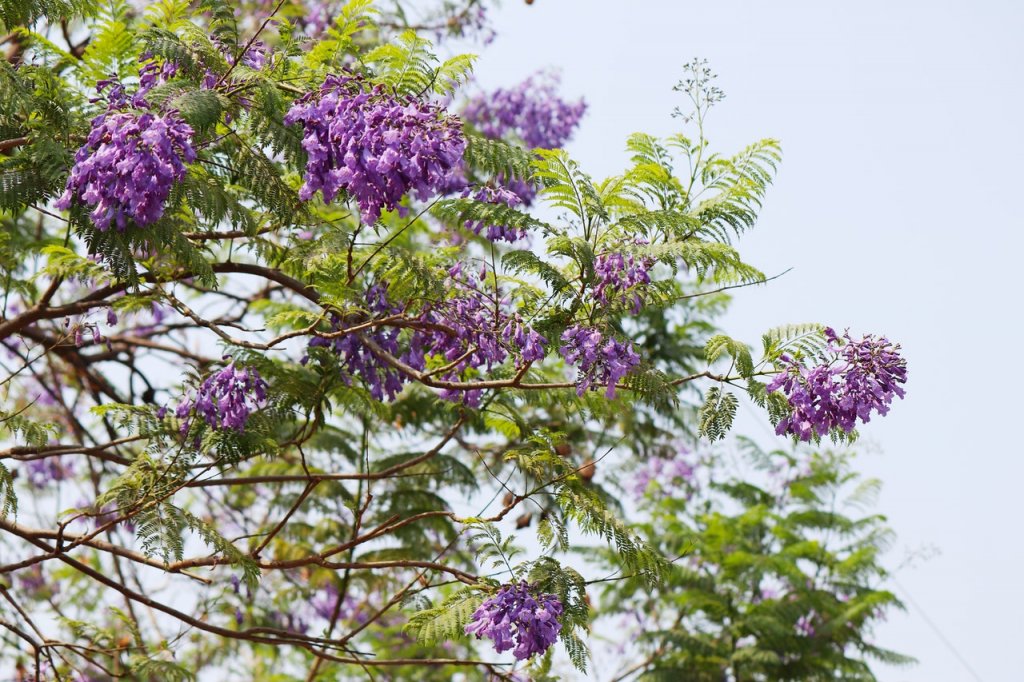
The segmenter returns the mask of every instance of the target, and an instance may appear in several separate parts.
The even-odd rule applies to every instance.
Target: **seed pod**
[[[567,442],[557,444],[554,449],[556,454],[562,457],[568,457],[572,452],[572,446]]]
[[[593,478],[596,472],[596,466],[595,462],[592,458],[588,458],[578,470],[578,474],[584,481],[589,483]]]
[[[516,524],[516,529],[522,529],[530,526],[532,519],[532,512],[527,512],[518,517]]]
[[[515,501],[515,495],[511,492],[507,492],[503,498],[503,504],[506,508],[512,506]]]

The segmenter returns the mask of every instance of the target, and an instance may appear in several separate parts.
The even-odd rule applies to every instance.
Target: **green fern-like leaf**
[[[0,463],[0,520],[17,513],[18,501],[14,486],[13,476],[3,463]]]
[[[410,30],[399,35],[394,43],[390,43],[379,46],[366,55],[365,61],[378,67],[379,71],[376,80],[389,86],[396,95],[419,95],[433,88],[437,75],[433,67],[437,57],[430,51],[431,43]]]
[[[699,434],[713,441],[722,439],[731,427],[738,407],[738,401],[733,393],[722,391],[718,386],[708,389],[705,401],[700,411]]]
[[[419,641],[429,643],[451,640],[464,636],[465,626],[469,623],[473,613],[483,600],[481,593],[476,589],[464,587],[448,595],[438,606],[420,611],[410,617],[405,629]]]

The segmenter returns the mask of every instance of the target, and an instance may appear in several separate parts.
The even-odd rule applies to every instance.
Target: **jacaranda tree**
[[[775,140],[762,140],[730,156],[712,151],[703,121],[722,96],[703,62],[690,63],[680,84],[680,133],[664,140],[638,133],[626,140],[622,174],[596,181],[561,150],[584,118],[586,104],[561,97],[556,78],[540,74],[491,93],[470,85],[474,56],[435,57],[438,49],[493,37],[482,1],[448,1],[429,7],[370,1],[0,0],[0,276],[4,282],[0,324],[0,676],[22,680],[542,680],[587,670],[589,649],[624,617],[637,624],[617,675],[710,680],[873,679],[864,657],[904,660],[870,641],[870,627],[898,602],[881,584],[882,519],[841,513],[834,502],[854,477],[843,458],[815,445],[852,442],[856,425],[886,411],[907,377],[898,344],[810,323],[768,330],[756,349],[717,328],[729,290],[768,281],[732,244],[754,221],[781,155]],[[724,445],[740,400],[750,401],[797,449],[759,458],[779,463],[774,478],[723,469]]]

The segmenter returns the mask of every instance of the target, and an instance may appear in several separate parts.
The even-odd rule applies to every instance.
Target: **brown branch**
[[[15,148],[22,146],[28,143],[29,139],[26,135],[26,137],[19,137],[0,141],[0,153],[3,153]]]

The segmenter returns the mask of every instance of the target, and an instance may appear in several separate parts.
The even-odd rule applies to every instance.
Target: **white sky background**
[[[757,344],[763,331],[780,323],[814,321],[861,333],[882,333],[902,343],[909,365],[908,397],[887,416],[866,426],[859,467],[885,482],[880,508],[900,537],[887,562],[895,568],[911,550],[934,545],[942,554],[897,570],[896,578],[920,607],[895,616],[876,633],[879,644],[916,656],[921,664],[911,669],[878,668],[882,682],[992,682],[1021,679],[1017,651],[1024,636],[1020,482],[1024,476],[1020,442],[1008,432],[1020,421],[1012,371],[1020,333],[1020,268],[1014,266],[1024,247],[1017,197],[1024,188],[1024,95],[1024,2],[756,0],[673,1],[547,0],[507,0],[493,15],[499,36],[483,53],[476,72],[484,88],[512,85],[539,68],[560,67],[565,94],[586,97],[591,108],[569,149],[588,172],[600,178],[625,168],[624,141],[635,130],[667,136],[680,126],[669,114],[683,99],[671,90],[691,57],[708,58],[727,97],[712,113],[707,128],[714,149],[730,153],[763,136],[782,139],[784,160],[757,227],[738,244],[745,258],[770,275],[794,267],[793,272],[763,288],[739,290],[724,328],[735,337]],[[975,677],[928,626],[930,618],[975,671]],[[746,419],[747,434],[768,440],[768,433]]]

